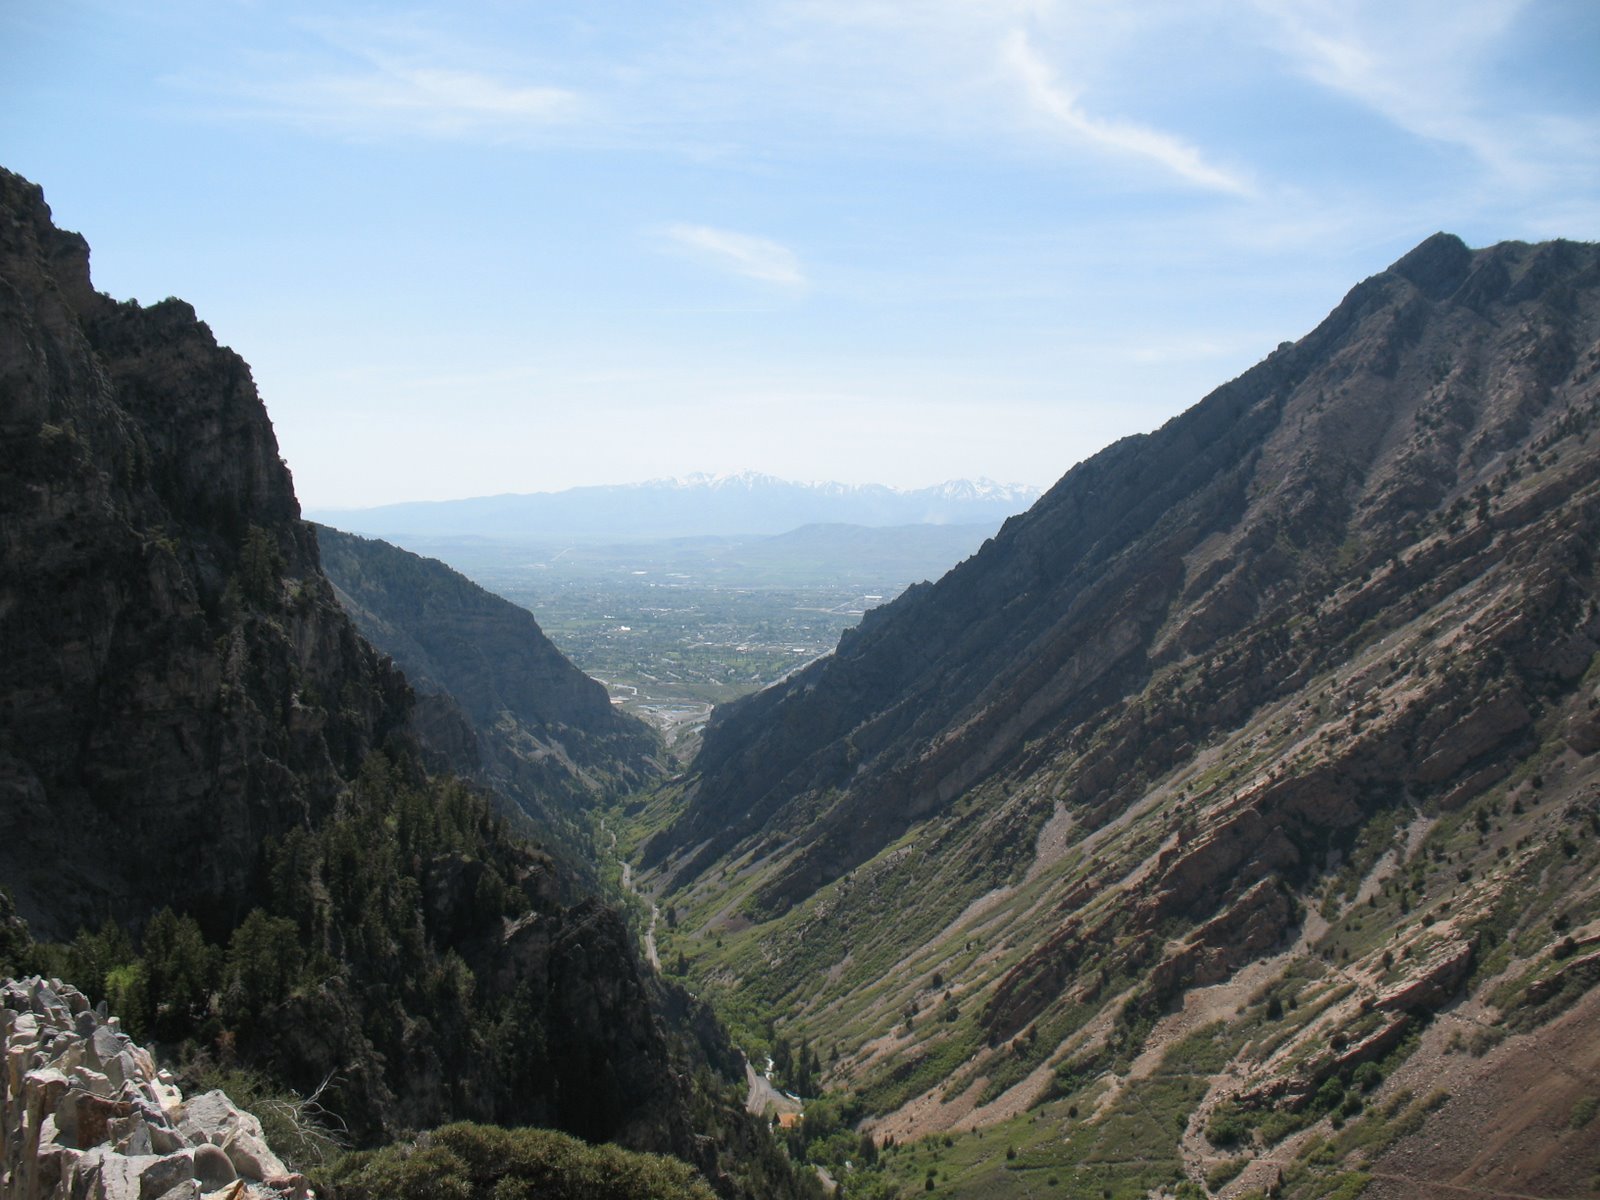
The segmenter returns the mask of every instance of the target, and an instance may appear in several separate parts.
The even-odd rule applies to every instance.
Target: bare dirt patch
[[[1600,1115],[1574,1128],[1574,1114],[1583,1100],[1600,1103],[1600,989],[1593,990],[1561,1018],[1528,1034],[1510,1037],[1480,1058],[1435,1049],[1430,1037],[1401,1074],[1449,1091],[1451,1097],[1417,1134],[1401,1140],[1373,1165],[1374,1181],[1364,1195],[1370,1200],[1443,1200],[1476,1191],[1478,1195],[1572,1198],[1600,1196]]]
[[[1077,824],[1076,816],[1065,805],[1057,803],[1051,816],[1040,830],[1037,838],[1035,857],[1026,875],[1025,882],[1030,882],[1044,870],[1058,863],[1074,845],[1072,834]]]

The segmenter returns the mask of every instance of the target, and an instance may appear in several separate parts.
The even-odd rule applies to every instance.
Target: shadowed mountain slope
[[[315,538],[299,518],[291,482],[245,364],[213,338],[182,301],[122,305],[92,291],[84,239],[55,229],[36,187],[0,174],[0,430],[4,467],[0,472],[0,796],[0,871],[36,932],[62,934],[111,912],[144,913],[165,902],[212,912],[223,922],[243,915],[241,888],[266,841],[325,812],[366,755],[403,727],[411,700],[404,679],[358,637],[319,571]]]
[[[340,601],[369,642],[394,658],[423,700],[425,735],[429,705],[441,705],[462,715],[474,732],[476,762],[458,756],[453,765],[467,774],[474,768],[547,830],[569,830],[571,814],[603,796],[641,788],[662,776],[660,739],[647,726],[613,707],[603,685],[583,674],[547,639],[530,612],[482,589],[446,565],[381,542],[316,525],[323,566]],[[433,741],[448,745],[449,724]]]

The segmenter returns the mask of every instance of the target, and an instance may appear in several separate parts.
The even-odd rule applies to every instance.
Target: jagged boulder
[[[159,1070],[148,1051],[132,1042],[103,1005],[93,1009],[80,991],[58,980],[33,977],[0,983],[0,1032],[4,1038],[4,1073],[0,1085],[0,1200],[196,1200],[205,1195],[225,1195],[228,1200],[312,1200],[307,1180],[291,1171],[269,1148],[258,1119],[240,1109],[221,1091],[207,1092],[186,1102],[167,1072]]]

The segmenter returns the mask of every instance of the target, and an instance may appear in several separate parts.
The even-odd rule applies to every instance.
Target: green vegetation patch
[[[1270,1108],[1251,1107],[1230,1100],[1219,1104],[1213,1111],[1204,1133],[1213,1146],[1221,1148],[1250,1145],[1254,1141],[1270,1146],[1328,1116],[1336,1131],[1367,1110],[1367,1097],[1379,1087],[1386,1076],[1416,1048],[1421,1033],[1413,1026],[1396,1047],[1380,1061],[1342,1067],[1327,1075],[1307,1100],[1294,1110],[1281,1103]]]
[[[318,1191],[337,1200],[634,1200],[645,1196],[660,1200],[714,1200],[714,1194],[692,1168],[674,1158],[626,1151],[610,1145],[593,1146],[566,1135],[542,1129],[511,1129],[462,1123],[445,1126],[411,1142],[346,1156],[318,1181]]]
[[[923,1043],[924,1052],[914,1057],[906,1056],[885,1074],[876,1075],[860,1092],[861,1103],[871,1112],[889,1112],[948,1078],[978,1049],[979,1041],[976,1031],[967,1027],[946,1036]]]
[[[1248,1155],[1223,1160],[1213,1165],[1206,1173],[1206,1185],[1209,1191],[1219,1191],[1239,1175],[1252,1160]]]

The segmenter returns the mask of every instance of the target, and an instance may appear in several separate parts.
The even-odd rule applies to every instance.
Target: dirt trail
[[[1402,1185],[1405,1195],[1416,1200],[1422,1200],[1435,1194],[1462,1195],[1492,1197],[1496,1200],[1574,1200],[1569,1196],[1549,1196],[1510,1190],[1500,1184],[1489,1188],[1420,1180],[1410,1176],[1378,1171],[1368,1171],[1369,1175],[1378,1182]]]
[[[1326,934],[1330,924],[1313,909],[1307,909],[1299,935],[1294,943],[1279,955],[1250,964],[1223,983],[1187,992],[1183,1009],[1157,1024],[1143,1052],[1130,1069],[1130,1077],[1143,1066],[1147,1074],[1172,1043],[1209,1022],[1229,1018],[1261,988],[1277,978],[1288,965],[1305,954]],[[1190,1179],[1203,1179],[1210,1167],[1236,1154],[1217,1152],[1203,1134],[1215,1106],[1241,1088],[1243,1081],[1231,1066],[1214,1081],[1191,1118],[1180,1139],[1180,1155]],[[1153,1055],[1154,1061],[1144,1065]]]

